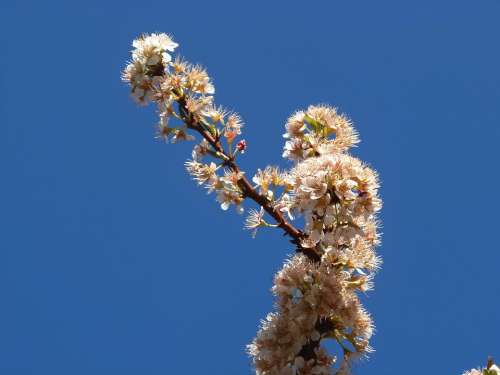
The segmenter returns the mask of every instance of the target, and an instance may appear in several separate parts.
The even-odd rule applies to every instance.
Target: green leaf
[[[311,117],[309,115],[305,114],[305,119],[313,128],[313,130],[317,133],[321,132],[323,128],[323,125]]]

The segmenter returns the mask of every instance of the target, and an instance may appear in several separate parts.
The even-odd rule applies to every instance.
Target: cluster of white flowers
[[[217,167],[215,163],[205,164],[194,160],[190,160],[185,163],[188,172],[198,184],[203,185],[206,187],[209,193],[215,191],[217,194],[217,198],[223,210],[227,210],[231,204],[235,205],[238,212],[242,214],[243,210],[241,205],[243,198],[242,192],[237,182],[241,179],[241,173],[236,173],[225,169],[223,176],[218,175],[217,172],[220,167]]]
[[[307,358],[307,354],[301,352],[302,348],[312,342],[317,343],[324,339],[335,339],[344,347],[346,357],[351,357],[356,354],[369,351],[368,342],[373,330],[373,325],[369,315],[361,306],[355,292],[359,287],[358,280],[340,268],[323,263],[319,264],[313,262],[303,255],[299,253],[289,260],[275,278],[273,292],[277,297],[278,311],[268,315],[257,337],[248,349],[253,358],[258,374],[332,374],[331,366],[337,360],[319,346],[314,347],[314,358]],[[326,330],[318,329],[318,322],[329,328]],[[349,368],[347,360],[344,364],[343,372]]]
[[[500,375],[500,369],[497,365],[496,366],[490,358],[490,360],[487,366],[488,367],[483,368],[473,369],[467,371],[462,374],[464,375]]]
[[[233,203],[241,213],[242,192],[238,184],[241,173],[223,168],[224,173],[221,177],[217,173],[222,165],[239,153],[244,153],[247,147],[245,140],[235,141],[236,137],[240,135],[243,123],[239,115],[214,105],[213,98],[215,88],[205,69],[200,66],[191,64],[178,57],[173,60],[170,54],[178,45],[166,34],[150,34],[141,36],[133,42],[132,59],[122,73],[122,79],[130,85],[133,98],[141,104],[153,102],[157,105],[159,116],[156,137],[167,142],[195,139],[190,131],[195,125],[212,137],[213,143],[220,144],[223,139],[229,147],[229,155],[224,155],[205,139],[195,146],[192,153],[193,160],[186,162],[187,170],[199,184],[204,184],[209,192],[216,191],[218,200],[225,211]],[[221,163],[217,165],[213,162],[203,163],[203,157],[212,156]]]
[[[295,160],[296,164],[289,172],[278,174],[271,169],[260,171],[254,179],[265,193],[272,183],[283,187],[284,193],[274,202],[274,206],[293,215],[303,215],[305,219],[304,235],[300,244],[301,249],[312,251],[315,256],[312,260],[302,254],[295,255],[276,276],[273,291],[277,298],[277,311],[269,315],[256,338],[249,347],[258,375],[293,374],[332,374],[332,365],[337,359],[324,354],[319,345],[315,345],[316,354],[306,359],[300,349],[326,338],[337,340],[344,352],[344,358],[336,373],[348,373],[352,359],[370,352],[369,340],[373,331],[372,320],[361,304],[356,293],[371,290],[373,273],[379,268],[381,262],[374,249],[379,243],[376,214],[381,207],[381,201],[377,194],[378,180],[376,173],[354,157],[347,154],[348,148],[358,141],[357,134],[345,116],[339,115],[335,109],[325,106],[310,106],[306,112],[300,111],[291,116],[286,125],[288,141],[285,146],[284,156]],[[318,331],[318,324],[324,327]]]
[[[193,65],[178,57],[173,60],[171,54],[178,46],[169,35],[163,34],[155,34],[143,35],[133,41],[132,59],[125,68],[122,74],[122,79],[130,85],[133,98],[141,104],[156,103],[160,119],[157,133],[158,137],[166,141],[189,140],[194,138],[188,134],[188,127],[185,122],[198,122],[216,137],[223,136],[231,145],[237,136],[241,134],[243,123],[239,115],[235,113],[231,113],[221,107],[215,107],[213,103],[213,96],[215,88],[205,69],[198,65]],[[169,122],[173,118],[179,119],[182,123],[180,127],[170,126]],[[246,145],[243,141],[237,144],[237,148],[240,152],[244,151]],[[183,101],[177,114],[175,110],[174,104]]]
[[[299,163],[290,173],[290,178],[293,185],[293,198],[290,209],[304,214],[306,221],[305,231],[308,235],[302,242],[302,246],[310,248],[317,248],[323,256],[338,255],[350,250],[358,252],[355,263],[361,268],[375,269],[378,263],[376,257],[366,254],[377,244],[376,223],[375,213],[381,208],[381,202],[377,195],[378,183],[377,175],[369,168],[363,165],[358,159],[346,154],[331,154],[309,158]],[[361,258],[369,262],[358,264]]]
[[[171,60],[171,56],[168,52],[173,52],[178,45],[165,33],[157,34],[153,34],[149,35],[144,35],[133,41],[132,60],[126,67],[122,75],[123,80],[130,83],[132,90],[132,96],[140,103],[144,104],[153,99],[154,88],[159,86],[161,79],[168,64]]]
[[[309,330],[310,325],[315,323],[298,317],[293,321],[290,317],[277,313],[270,313],[265,320],[261,322],[261,329],[259,333],[259,337],[249,347],[249,352],[253,357],[254,364],[257,370],[257,374],[266,374],[287,375],[308,374],[327,375],[332,374],[330,370],[335,361],[327,352],[324,348],[318,347],[314,349],[315,360],[307,360],[303,357],[297,354],[306,342],[303,339],[305,335],[301,332],[304,326]],[[319,333],[315,332],[319,340]],[[306,319],[311,317],[305,316]]]
[[[298,111],[289,118],[286,124],[286,132],[283,136],[288,139],[284,147],[283,157],[298,161],[314,156],[326,154],[333,154],[346,151],[350,147],[359,142],[357,134],[348,118],[343,115],[337,113],[336,109],[325,105],[311,106],[305,111]]]

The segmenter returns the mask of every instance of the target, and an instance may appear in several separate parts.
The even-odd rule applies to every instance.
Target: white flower
[[[194,66],[188,71],[186,75],[187,81],[187,87],[194,92],[201,94],[214,94],[215,90],[214,85],[210,82],[210,78],[205,70],[199,66]]]
[[[283,194],[280,200],[276,203],[275,207],[281,212],[286,212],[290,220],[294,220],[294,217],[291,212],[291,208],[292,202],[289,194],[284,193],[286,194]]]
[[[196,115],[201,115],[205,112],[207,108],[211,106],[213,101],[213,97],[211,96],[205,96],[195,97],[191,96],[187,98],[186,103],[186,107],[188,111]]]
[[[225,124],[224,131],[224,135],[227,139],[228,142],[232,142],[236,136],[241,134],[241,129],[243,126],[243,121],[238,113],[230,113],[227,117]]]
[[[198,161],[199,161],[207,154],[210,147],[209,143],[204,138],[199,144],[195,145],[192,152],[192,156],[193,160]]]
[[[213,161],[209,164],[203,164],[196,161],[186,161],[185,165],[188,172],[199,185],[201,185],[204,183],[209,182],[215,179],[216,177],[217,166]]]
[[[310,193],[310,199],[316,200],[322,197],[326,194],[328,187],[327,183],[324,182],[325,178],[326,172],[322,171],[318,171],[314,176],[308,176],[303,179],[303,185],[299,188],[305,192]]]
[[[217,123],[223,121],[228,114],[227,110],[226,110],[222,107],[216,107],[212,105],[200,112],[204,116],[210,118],[210,119],[213,123]]]
[[[303,157],[302,142],[301,140],[297,138],[292,138],[294,139],[289,140],[285,143],[284,150],[282,157],[291,159],[292,160],[301,160]]]
[[[140,61],[147,65],[156,65],[162,61],[164,65],[171,61],[171,55],[166,51],[173,52],[178,45],[171,38],[171,37],[164,33],[158,34],[154,33],[149,35],[144,35],[135,40],[132,45],[136,49],[132,51],[132,56],[135,61]]]
[[[166,116],[160,116],[160,121],[158,124],[155,138],[168,142],[168,138],[171,133],[172,133],[173,129],[168,127],[168,122],[169,118]]]
[[[236,209],[239,214],[243,213],[244,209],[240,205],[242,199],[241,198],[240,194],[234,191],[229,190],[226,188],[217,191],[217,200],[220,204],[221,209],[225,211],[228,210],[231,204],[236,204]]]
[[[254,209],[250,209],[248,217],[246,218],[245,225],[245,229],[253,230],[252,234],[252,238],[256,236],[257,230],[260,226],[264,225],[263,217],[265,212],[263,208],[262,206],[258,212]]]

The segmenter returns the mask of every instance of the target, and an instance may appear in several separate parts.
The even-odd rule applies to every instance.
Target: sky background
[[[499,209],[500,79],[500,2],[496,0],[464,1],[188,1],[140,1],[100,2],[3,1],[0,6],[0,87],[0,373],[11,375],[251,374],[250,361],[244,350],[254,336],[260,319],[272,309],[271,279],[292,249],[278,231],[261,231],[254,240],[242,228],[244,218],[233,211],[222,212],[215,200],[192,182],[182,167],[193,145],[165,145],[154,140],[155,110],[135,107],[119,77],[134,38],[142,32],[162,31],[172,33],[186,59],[206,66],[216,85],[216,102],[240,112],[247,123],[244,136],[250,146],[240,164],[250,174],[267,164],[290,165],[281,158],[283,123],[292,111],[320,102],[333,104],[353,119],[363,141],[354,153],[378,170],[382,179],[383,268],[376,278],[376,289],[363,299],[377,325],[372,357],[355,368],[356,374],[460,374],[463,370],[485,363],[488,354],[500,359]]]

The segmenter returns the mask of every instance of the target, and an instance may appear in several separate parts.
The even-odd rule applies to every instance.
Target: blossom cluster
[[[180,57],[170,56],[178,46],[167,34],[142,35],[133,43],[132,58],[122,74],[122,79],[130,85],[132,96],[141,104],[155,103],[159,114],[157,137],[165,141],[193,140],[196,133],[201,136],[185,166],[192,178],[210,192],[215,192],[222,209],[226,210],[232,205],[242,213],[244,201],[250,199],[259,205],[258,209],[251,209],[244,225],[254,233],[261,227],[282,228],[297,246],[297,251],[276,275],[272,291],[276,298],[276,308],[263,322],[256,338],[248,347],[257,375],[349,374],[352,360],[370,353],[369,341],[374,329],[372,320],[360,302],[359,295],[371,289],[373,276],[382,263],[374,250],[379,243],[377,212],[381,209],[377,173],[349,153],[349,149],[360,141],[350,120],[334,108],[326,105],[311,106],[305,110],[294,113],[287,121],[283,157],[295,163],[287,170],[269,166],[259,170],[250,180],[236,163],[237,157],[248,149],[245,140],[240,139],[243,122],[238,114],[214,104],[215,88],[205,69],[187,62]],[[324,340],[336,340],[343,352],[342,362],[320,346]],[[298,230],[292,223],[301,217],[305,225]],[[267,222],[269,215],[274,222]]]
[[[244,123],[239,115],[214,104],[215,88],[205,69],[198,65],[191,64],[179,57],[172,58],[171,53],[179,46],[169,35],[161,33],[141,36],[133,42],[132,59],[122,73],[122,79],[130,85],[132,97],[140,104],[146,105],[153,101],[156,105],[159,115],[157,130],[157,138],[168,142],[195,140],[190,131],[194,126],[207,133],[212,141],[212,145],[205,138],[193,147],[192,160],[186,161],[186,169],[199,184],[205,186],[209,192],[215,191],[222,209],[227,210],[232,203],[241,212],[242,193],[238,183],[242,173],[220,167],[239,154],[243,154],[247,147],[245,140],[235,141],[240,134]],[[223,139],[230,150],[226,155],[216,148],[221,145]],[[205,156],[212,156],[214,160],[220,162],[217,166],[214,161],[203,162]]]
[[[482,368],[472,369],[467,371],[462,374],[465,375],[500,375],[500,368],[490,359],[488,364],[486,367]]]
[[[277,297],[277,312],[270,314],[262,325],[257,337],[249,347],[258,375],[288,374],[332,374],[332,364],[336,362],[336,358],[330,357],[317,345],[315,355],[308,360],[299,349],[313,342],[319,342],[324,339],[335,339],[341,346],[345,355],[336,373],[348,373],[352,359],[362,356],[370,352],[369,340],[373,332],[373,324],[370,316],[362,306],[356,293],[371,290],[373,273],[380,267],[381,260],[374,251],[379,242],[377,214],[381,207],[377,174],[359,160],[347,153],[349,147],[358,142],[357,134],[346,117],[337,113],[336,109],[322,105],[311,106],[305,111],[299,111],[291,116],[286,125],[287,130],[284,157],[295,160],[295,166],[283,176],[285,193],[273,203],[281,210],[289,212],[291,217],[303,215],[305,223],[300,244],[302,250],[307,249],[315,254],[314,261],[300,253],[289,260],[274,280],[273,292]],[[288,341],[283,337],[293,337],[293,345]],[[323,325],[323,329],[318,330],[318,325]]]
[[[288,120],[286,124],[286,132],[283,136],[288,139],[284,147],[283,157],[298,161],[314,156],[343,152],[352,146],[359,142],[358,135],[348,118],[344,115],[337,113],[336,109],[325,105],[311,106],[305,111],[299,111],[293,114]]]
[[[188,173],[192,175],[193,179],[197,181],[199,185],[205,185],[209,193],[213,191],[217,191],[217,198],[223,210],[227,210],[233,203],[241,214],[244,209],[240,206],[243,201],[242,192],[238,185],[238,181],[241,177],[241,173],[225,170],[224,175],[221,176],[217,174],[218,168],[214,162],[208,164],[204,164],[194,160],[190,160],[185,163]]]
[[[144,35],[133,41],[132,60],[126,67],[122,75],[123,80],[130,83],[132,90],[132,96],[140,103],[146,103],[153,98],[154,88],[159,86],[162,76],[167,65],[171,60],[171,55],[168,53],[174,51],[178,44],[174,42],[170,36],[163,34],[158,34]]]
[[[259,374],[331,374],[331,366],[335,363],[336,359],[319,346],[315,348],[314,359],[305,358],[300,349],[312,342],[319,342],[325,339],[337,340],[344,350],[344,355],[350,359],[360,353],[369,351],[368,341],[373,331],[373,324],[369,315],[362,307],[354,292],[360,284],[346,272],[336,267],[332,267],[326,263],[316,264],[308,259],[305,255],[297,254],[289,260],[275,278],[272,290],[277,297],[277,312],[269,314],[257,337],[249,347],[249,351]],[[317,322],[321,322],[330,329],[322,331]],[[345,360],[342,371],[347,372],[349,363]]]

